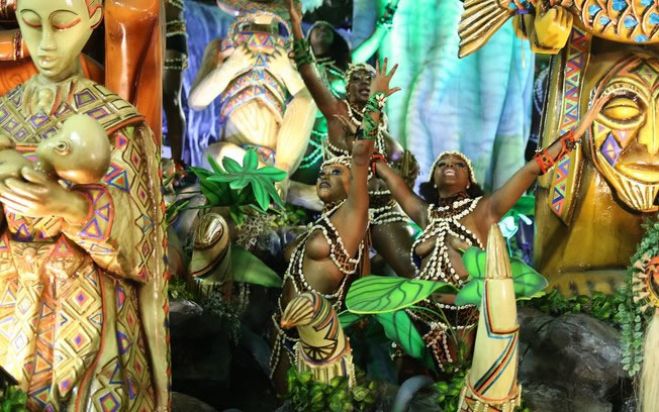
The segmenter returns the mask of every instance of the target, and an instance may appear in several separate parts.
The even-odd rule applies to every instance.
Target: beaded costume
[[[461,287],[464,283],[449,260],[447,241],[450,235],[470,245],[475,245],[483,249],[481,241],[470,230],[459,222],[474,211],[482,197],[453,200],[445,205],[440,206],[431,204],[428,208],[428,224],[421,235],[413,244],[411,254],[412,263],[415,267],[415,278],[427,280],[442,281]],[[469,331],[477,326],[478,312],[473,305],[458,306],[436,302],[431,299],[423,300],[419,305],[431,311],[438,312],[443,312],[448,324],[438,320],[436,315],[422,311],[415,313],[411,311],[406,311],[426,333],[423,337],[426,344],[431,350],[438,366],[443,370],[445,364],[453,362],[449,349],[447,331],[451,330],[458,333]],[[417,246],[434,238],[434,246],[424,265],[415,258],[415,251]]]
[[[369,190],[369,218],[371,226],[381,225],[396,222],[407,222],[407,217],[400,211],[398,205],[387,188],[383,190]],[[386,156],[386,147],[384,139],[384,132],[387,128],[387,119],[383,112],[383,118],[379,126],[377,137],[375,143],[376,150]],[[343,156],[351,156],[347,150],[336,147],[327,139],[325,142],[326,146],[324,151],[326,159],[330,159]],[[348,111],[348,117],[357,127],[361,126],[363,118],[363,112],[355,108],[346,100],[342,100]],[[374,176],[369,175],[369,180]]]
[[[306,233],[295,248],[283,279],[283,288],[289,282],[293,285],[296,295],[306,292],[314,292],[331,302],[335,310],[339,310],[342,306],[349,277],[358,272],[364,251],[364,241],[359,244],[356,258],[350,257],[337,230],[329,219],[341,206],[346,201],[342,201],[323,214]],[[345,275],[341,283],[335,292],[328,294],[323,294],[315,290],[307,281],[303,271],[303,266],[307,240],[315,231],[320,231],[330,246],[330,258],[339,270]],[[270,362],[271,378],[278,365],[282,349],[287,351],[292,363],[295,364],[293,346],[299,339],[294,336],[289,336],[279,325],[283,309],[280,296],[278,304],[278,311],[272,317],[277,335]]]

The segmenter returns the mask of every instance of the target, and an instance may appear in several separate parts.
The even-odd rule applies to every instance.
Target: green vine
[[[26,393],[19,388],[15,386],[9,386],[6,391],[5,395],[0,401],[0,412],[27,412],[28,410],[26,406],[27,402],[27,397]]]
[[[447,411],[458,411],[460,394],[465,382],[467,369],[464,368],[457,371],[445,380],[439,381],[434,384],[434,387],[437,393],[437,402],[441,409]]]
[[[329,384],[320,383],[313,380],[310,372],[298,372],[294,366],[288,370],[288,392],[287,397],[295,411],[316,412],[326,411],[339,412],[363,412],[375,410],[377,383],[373,381],[367,382],[365,376],[361,373],[357,373],[357,382],[364,383],[349,389],[347,377],[334,377]]]
[[[596,292],[591,296],[582,295],[569,297],[562,296],[557,290],[553,290],[545,295],[526,301],[519,302],[520,306],[533,307],[543,312],[553,316],[559,316],[568,313],[584,313],[620,329],[622,321],[616,314],[618,308],[627,298],[625,289],[618,290],[612,295]]]
[[[643,347],[645,330],[652,315],[652,311],[645,314],[640,311],[640,304],[634,303],[632,289],[632,276],[631,270],[627,277],[625,292],[625,300],[618,305],[618,312],[617,317],[622,326],[621,331],[621,336],[623,355],[623,369],[627,372],[630,377],[634,377],[641,369],[643,358]],[[630,263],[632,265],[644,255],[655,256],[659,256],[659,221],[656,217],[645,222],[643,226],[645,233]]]

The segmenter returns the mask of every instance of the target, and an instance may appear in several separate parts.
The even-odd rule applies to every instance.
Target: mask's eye
[[[37,29],[39,29],[42,27],[41,20],[40,16],[38,14],[31,10],[25,10],[21,12],[21,18],[25,24],[29,27]]]
[[[614,97],[605,105],[602,111],[603,115],[615,121],[632,121],[639,117],[642,113],[641,106],[635,101],[637,100],[627,97]]]
[[[462,168],[466,168],[466,164],[462,162],[457,162],[456,165],[457,167]]]
[[[339,168],[334,168],[331,170],[331,174],[335,176],[341,175],[342,173],[341,169]]]
[[[54,147],[54,151],[60,155],[65,156],[69,154],[70,154],[71,150],[69,143],[65,141],[59,141]]]
[[[67,10],[61,10],[51,14],[50,21],[53,27],[57,30],[65,30],[75,26],[81,22],[81,18],[77,14]]]
[[[446,166],[446,162],[442,161],[438,163],[437,166],[438,167],[444,167]]]

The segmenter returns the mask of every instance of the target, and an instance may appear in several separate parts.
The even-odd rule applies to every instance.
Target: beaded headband
[[[374,76],[376,75],[376,71],[374,67],[369,64],[365,63],[359,63],[355,64],[351,64],[345,74],[345,80],[348,84],[352,75],[353,74],[358,71],[365,71],[369,73]]]
[[[431,181],[434,174],[435,169],[441,158],[447,156],[451,155],[452,156],[456,156],[462,159],[466,163],[469,170],[469,174],[471,183],[477,184],[477,180],[476,180],[474,172],[473,167],[469,158],[461,152],[455,151],[444,151],[437,156],[431,167],[430,177]]]
[[[321,169],[325,167],[326,166],[334,164],[339,164],[347,167],[351,170],[352,162],[352,157],[343,155],[344,156],[338,156],[330,158],[324,161],[321,165]]]

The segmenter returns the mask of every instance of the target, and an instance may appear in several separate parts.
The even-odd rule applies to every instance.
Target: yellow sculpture
[[[552,63],[544,114],[541,145],[546,146],[559,136],[577,127],[587,118],[594,118],[583,144],[557,161],[551,172],[539,180],[536,217],[535,265],[563,294],[600,292],[611,293],[623,279],[630,258],[642,234],[641,223],[644,217],[659,210],[659,138],[654,130],[657,126],[659,78],[659,56],[655,44],[659,42],[659,35],[648,22],[655,3],[633,2],[634,7],[627,7],[627,3],[610,0],[602,3],[591,1],[567,1],[551,8],[542,2],[516,3],[515,8],[524,7],[523,16],[516,21],[517,29],[529,38],[536,50],[557,54]],[[489,8],[487,1],[469,0],[460,26],[461,54],[467,54],[481,46],[503,21],[516,12],[499,5]],[[496,17],[486,22],[478,11]],[[641,48],[633,44],[649,45]]]
[[[275,14],[263,11],[241,14],[232,25],[227,39],[212,41],[207,48],[202,65],[190,93],[188,100],[191,107],[196,110],[204,109],[219,95],[222,100],[221,115],[225,122],[220,142],[211,145],[204,157],[211,156],[220,162],[225,155],[241,163],[247,147],[257,148],[263,163],[270,163],[291,175],[297,168],[304,155],[315,118],[316,107],[289,56],[289,29],[285,21]],[[279,185],[282,194],[287,193],[288,180]],[[286,34],[280,34],[280,27],[285,28]],[[288,96],[294,97],[287,103]]]
[[[298,295],[289,302],[281,316],[280,325],[282,329],[298,328],[299,340],[294,347],[296,366],[299,372],[311,372],[314,380],[328,384],[336,376],[347,377],[349,386],[353,386],[355,382],[354,366],[352,360],[352,353],[349,341],[344,333],[335,310],[328,300],[316,292],[305,292]]]
[[[41,141],[34,152],[36,159],[34,165],[16,149],[14,141],[5,136],[0,136],[0,179],[3,180],[7,177],[21,178],[21,168],[33,166],[37,170],[42,172],[52,179],[61,178],[78,185],[98,183],[107,171],[110,164],[111,148],[105,131],[100,124],[87,115],[73,115],[64,121],[60,130],[54,135]]]
[[[464,388],[461,393],[458,411],[463,412],[512,412],[521,404],[521,387],[517,381],[519,328],[517,320],[516,302],[508,253],[506,244],[496,223],[491,228],[488,235],[487,249],[486,277],[483,291],[472,365],[467,375]]]
[[[120,410],[166,411],[169,407],[169,399],[166,279],[164,222],[158,174],[159,149],[155,138],[133,106],[108,90],[81,75],[79,56],[94,27],[99,24],[103,11],[99,0],[18,0],[17,16],[21,32],[39,73],[0,99],[0,131],[14,142],[16,149],[29,157],[44,140],[41,156],[49,162],[60,160],[47,155],[50,150],[70,153],[76,159],[75,145],[94,137],[93,125],[82,134],[68,133],[62,122],[73,127],[77,120],[65,121],[77,114],[85,114],[99,122],[112,149],[109,169],[98,183],[77,185],[67,188],[53,181],[47,174],[30,167],[21,168],[21,179],[9,177],[0,182],[0,197],[7,219],[0,241],[0,362],[19,382],[22,389],[28,393],[28,409],[77,411]],[[81,139],[71,145],[64,144],[67,136]],[[61,175],[76,181],[81,174]],[[43,221],[53,221],[57,224],[44,226]]]

